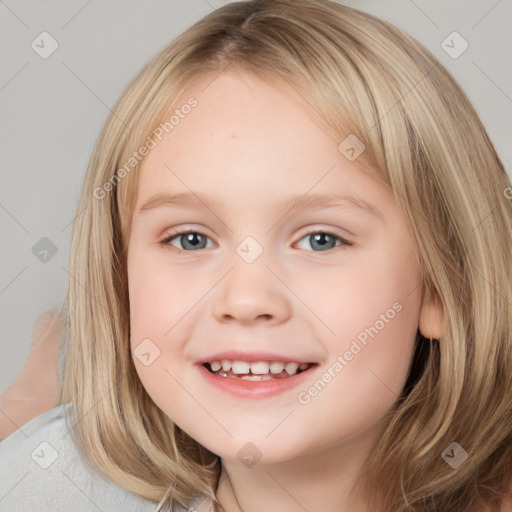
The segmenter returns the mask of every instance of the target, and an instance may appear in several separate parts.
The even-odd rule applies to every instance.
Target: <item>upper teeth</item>
[[[221,369],[225,372],[230,370],[236,374],[246,374],[250,372],[253,374],[263,375],[268,373],[269,371],[273,374],[278,374],[285,370],[290,375],[297,373],[298,369],[303,370],[307,369],[310,365],[308,363],[284,362],[275,361],[269,362],[261,361],[255,362],[237,361],[223,360],[221,361],[213,361],[209,363],[211,369],[215,372]]]

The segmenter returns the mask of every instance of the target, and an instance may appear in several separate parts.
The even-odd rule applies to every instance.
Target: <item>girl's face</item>
[[[351,136],[343,145],[329,138],[308,102],[286,85],[276,88],[254,77],[224,72],[215,78],[209,75],[192,86],[176,103],[178,111],[166,137],[156,143],[143,160],[128,252],[128,271],[131,325],[131,346],[138,375],[153,401],[180,427],[208,449],[227,460],[250,464],[291,460],[325,450],[332,454],[344,445],[359,446],[377,434],[383,418],[399,397],[408,375],[420,318],[432,318],[432,304],[421,302],[419,273],[413,247],[403,218],[387,186],[358,169],[355,158],[363,146]],[[216,370],[224,362],[224,376],[214,375],[203,364],[210,361]],[[238,377],[251,371],[248,379]]]

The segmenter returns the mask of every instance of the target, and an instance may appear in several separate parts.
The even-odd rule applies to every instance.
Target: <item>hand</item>
[[[38,317],[32,333],[32,344],[25,365],[13,384],[0,396],[0,440],[4,439],[35,417],[60,404],[62,386],[59,374],[59,366],[60,350],[63,334],[63,322],[59,313],[52,311],[47,311]]]

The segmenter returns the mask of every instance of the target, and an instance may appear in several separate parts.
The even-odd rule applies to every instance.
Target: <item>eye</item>
[[[207,247],[208,240],[210,240],[208,236],[198,231],[178,231],[173,233],[160,242],[161,245],[166,246],[170,245],[176,248],[178,251],[185,252],[211,247],[211,245]],[[172,242],[176,241],[183,247],[178,247]]]
[[[313,248],[314,252],[324,252],[334,248],[338,246],[350,246],[353,244],[348,241],[330,232],[326,231],[316,230],[305,235],[298,243],[302,242],[304,239],[308,242],[311,248]],[[301,248],[308,248],[306,247],[298,247]],[[341,242],[338,245],[337,242]]]
[[[203,233],[196,231],[184,231],[175,231],[159,243],[163,246],[172,246],[179,252],[189,252],[195,250],[208,248],[213,246],[212,244],[208,245],[209,237]],[[317,230],[309,233],[302,237],[297,244],[302,249],[308,249],[308,247],[302,247],[299,245],[303,240],[307,241],[314,252],[324,252],[339,246],[352,246],[351,242],[328,231]],[[176,243],[180,244],[177,247]]]

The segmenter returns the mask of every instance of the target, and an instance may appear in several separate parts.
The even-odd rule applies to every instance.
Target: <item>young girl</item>
[[[371,16],[327,0],[256,0],[229,4],[200,20],[155,57],[126,89],[100,134],[86,177],[74,226],[67,305],[69,328],[62,406],[52,410],[53,427],[32,420],[28,440],[17,434],[0,443],[0,456],[14,468],[0,508],[17,492],[21,496],[74,492],[85,502],[83,510],[156,510],[377,512],[473,512],[509,510],[512,506],[512,307],[512,190],[510,181],[467,97],[432,55],[403,32]],[[40,467],[63,463],[53,474],[33,471],[25,483],[15,466],[23,444]],[[93,485],[77,464],[92,471]]]

